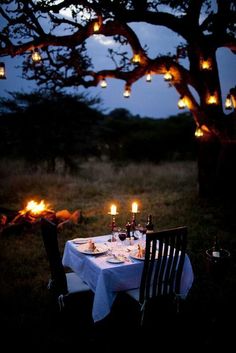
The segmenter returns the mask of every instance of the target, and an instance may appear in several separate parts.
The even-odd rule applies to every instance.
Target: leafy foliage
[[[115,109],[106,116],[92,107],[100,102],[94,99],[78,96],[60,95],[50,96],[35,92],[34,94],[12,93],[12,99],[3,99],[1,105],[12,112],[3,114],[0,119],[2,134],[0,146],[3,156],[23,157],[33,166],[46,161],[48,171],[54,171],[56,167],[56,159],[62,159],[69,170],[74,171],[77,165],[76,160],[85,160],[92,156],[100,157],[105,156],[113,161],[152,161],[157,162],[168,159],[188,159],[194,158],[194,123],[188,113],[166,119],[141,118],[133,115],[126,109]]]

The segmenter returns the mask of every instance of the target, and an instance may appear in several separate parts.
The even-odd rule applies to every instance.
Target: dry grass
[[[44,199],[55,210],[67,209],[73,211],[77,209],[82,210],[87,222],[75,226],[72,230],[68,229],[60,233],[60,244],[62,252],[66,239],[77,236],[90,236],[108,233],[110,228],[110,218],[107,214],[113,201],[117,204],[119,214],[116,219],[118,224],[123,226],[131,216],[130,210],[132,201],[137,200],[140,206],[138,221],[143,224],[150,212],[153,216],[155,229],[167,228],[172,226],[187,225],[189,230],[188,252],[194,268],[195,280],[188,302],[190,312],[198,316],[208,314],[205,326],[200,327],[206,347],[211,344],[214,337],[214,329],[221,330],[220,319],[229,321],[234,312],[228,309],[233,301],[236,281],[235,270],[235,234],[236,230],[235,209],[234,205],[223,204],[199,198],[197,188],[197,171],[195,162],[183,162],[165,163],[157,165],[145,164],[113,165],[109,163],[91,161],[81,165],[78,175],[46,174],[39,170],[35,172],[28,172],[20,161],[16,162],[2,161],[0,173],[0,206],[20,210],[28,198]],[[15,332],[27,330],[39,346],[53,340],[59,345],[66,342],[68,338],[68,333],[55,333],[49,323],[45,323],[48,318],[48,294],[45,288],[48,279],[49,271],[38,228],[34,228],[23,234],[12,234],[8,236],[1,236],[0,240],[1,274],[0,285],[1,321],[4,326]],[[230,250],[232,255],[231,269],[224,276],[224,286],[219,282],[215,283],[206,271],[204,253],[212,244],[215,234],[219,236],[222,246]],[[203,333],[207,324],[212,328],[207,334]],[[214,316],[214,305],[218,305],[218,316]],[[44,339],[37,333],[32,333],[39,328]],[[49,327],[51,333],[46,331]]]

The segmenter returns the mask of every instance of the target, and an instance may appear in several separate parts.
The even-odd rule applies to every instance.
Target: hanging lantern
[[[35,49],[34,50],[32,54],[32,59],[34,63],[38,63],[41,62],[42,58],[40,54],[38,49],[37,48]]]
[[[126,85],[125,88],[123,95],[125,98],[129,98],[131,94],[131,90],[130,86]]]
[[[197,127],[195,131],[195,137],[199,138],[200,136],[201,138],[204,134],[201,128],[199,127]]]
[[[181,96],[178,102],[178,108],[181,109],[185,109],[187,106],[185,99],[183,96]]]
[[[107,87],[107,83],[105,79],[106,78],[103,78],[100,83],[101,88],[106,88]]]
[[[132,57],[132,62],[138,64],[136,63],[140,63],[140,55],[138,54],[134,54],[133,59]]]
[[[215,94],[211,94],[208,98],[207,103],[211,105],[216,105],[217,103],[217,99]]]
[[[99,31],[100,27],[100,23],[99,22],[95,22],[93,26],[93,30],[95,33]]]
[[[201,70],[208,71],[208,70],[212,70],[212,60],[209,58],[201,58],[200,62],[200,66]]]
[[[164,75],[164,80],[167,82],[169,82],[173,80],[173,76],[170,72],[169,69]]]
[[[151,82],[152,81],[152,77],[150,72],[148,72],[146,76],[146,82]]]
[[[225,101],[225,108],[226,110],[230,110],[233,109],[233,104],[232,99],[230,94],[228,94]]]
[[[2,61],[0,64],[0,79],[6,79],[6,74],[5,65]]]

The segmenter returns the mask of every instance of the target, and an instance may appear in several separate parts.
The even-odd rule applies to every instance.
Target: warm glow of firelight
[[[42,213],[44,211],[48,210],[48,206],[50,205],[45,204],[44,200],[41,200],[40,203],[37,202],[33,200],[32,200],[30,201],[29,201],[24,209],[20,211],[20,214],[25,214],[29,212],[30,213],[34,215],[38,215]]]

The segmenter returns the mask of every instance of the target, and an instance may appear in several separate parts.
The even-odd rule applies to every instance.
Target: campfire
[[[28,222],[32,224],[36,222],[42,217],[44,217],[49,218],[53,220],[55,217],[55,211],[54,211],[49,208],[49,204],[46,204],[43,199],[39,202],[32,200],[27,203],[27,204],[24,209],[20,210],[16,216],[11,222],[13,224],[15,223]]]
[[[37,202],[33,200],[29,201],[24,209],[19,211],[19,214],[13,219],[13,223],[19,218],[23,218],[27,219],[32,223],[37,222],[38,219],[42,217],[48,217],[50,218],[55,215],[55,211],[54,211],[49,208],[49,204],[46,204],[43,199],[39,202]]]
[[[71,226],[75,224],[81,223],[83,219],[82,212],[77,210],[71,213],[70,211],[66,210],[54,211],[56,210],[51,209],[50,205],[43,200],[39,202],[34,200],[30,200],[23,209],[17,211],[13,211],[5,209],[0,209],[0,232],[9,232],[11,228],[11,230],[17,229],[21,230],[27,227],[31,227],[34,225],[38,224],[41,218],[44,217],[51,220],[57,224],[58,229],[62,229],[66,226]]]

